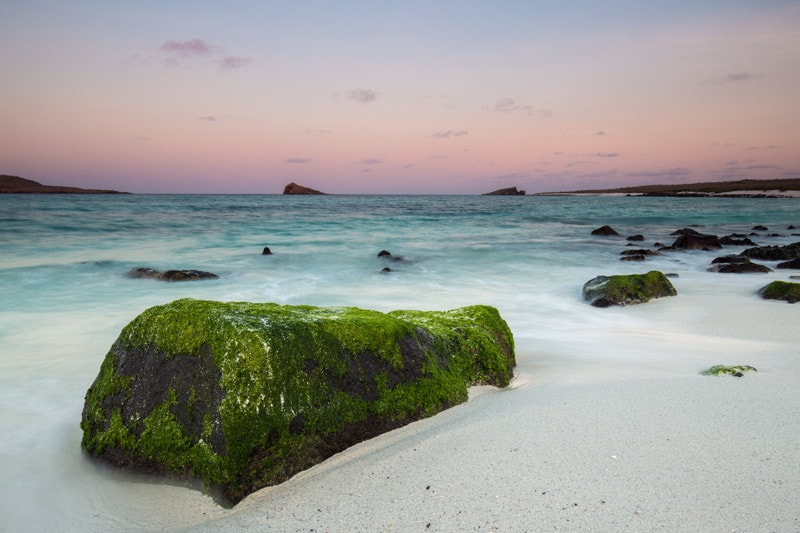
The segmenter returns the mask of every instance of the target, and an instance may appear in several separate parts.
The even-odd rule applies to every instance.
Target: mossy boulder
[[[780,281],[781,280],[776,280],[759,290],[763,299],[769,299],[782,300],[792,304],[800,301],[800,283]]]
[[[711,375],[715,376],[726,375],[731,375],[737,377],[742,377],[746,372],[753,371],[757,372],[757,369],[748,365],[715,365],[701,372],[702,375]]]
[[[583,288],[584,298],[596,307],[607,307],[613,305],[627,305],[647,302],[651,299],[676,295],[677,291],[667,277],[659,271],[652,271],[645,274],[618,275],[612,276],[599,276],[587,282]]]
[[[284,306],[268,303],[228,303],[185,299],[148,309],[126,326],[105,357],[96,380],[87,392],[82,417],[82,447],[89,455],[140,471],[170,474],[187,479],[200,479],[221,503],[234,504],[255,490],[278,483],[356,443],[466,401],[470,385],[486,384],[508,386],[515,366],[514,341],[509,328],[496,309],[484,305],[439,312],[399,311],[388,313],[341,307]]]

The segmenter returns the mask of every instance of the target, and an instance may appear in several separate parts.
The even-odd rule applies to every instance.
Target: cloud
[[[377,165],[382,164],[385,162],[383,160],[376,158],[367,158],[359,161],[358,163],[362,165]]]
[[[317,134],[322,135],[328,135],[333,133],[332,130],[324,129],[306,129],[305,131],[304,129],[304,134],[309,135]]]
[[[595,136],[605,136],[606,134],[606,132],[602,130],[601,130],[594,133]]]
[[[222,58],[218,62],[219,66],[224,69],[229,70],[235,70],[251,64],[252,63],[252,59],[248,57],[232,56],[227,56]]]
[[[541,117],[547,117],[553,114],[551,111],[538,109],[534,106],[526,103],[517,98],[507,98],[498,99],[491,107],[491,110],[498,113],[505,114],[515,113],[530,116],[535,114]]]
[[[377,95],[376,91],[369,89],[355,89],[347,92],[346,95],[347,98],[361,103],[371,103],[377,99]]]
[[[739,72],[737,73],[732,73],[728,74],[712,79],[709,83],[718,85],[721,84],[737,83],[746,82],[761,77],[761,75],[752,73],[744,72]]]
[[[655,178],[660,179],[669,178],[684,177],[690,175],[690,170],[686,167],[673,167],[673,168],[654,170],[648,170],[632,171],[625,174],[626,177],[645,178]]]
[[[212,47],[203,39],[196,38],[188,41],[182,41],[168,40],[161,45],[160,49],[170,54],[186,57],[197,56],[206,56],[212,54]]]
[[[283,162],[287,163],[294,164],[306,164],[314,162],[313,158],[306,158],[290,157],[292,158],[288,158]]]
[[[160,54],[159,61],[170,67],[180,67],[188,64],[197,63],[207,65],[214,64],[224,70],[236,70],[252,63],[252,58],[244,56],[224,55],[222,47],[216,46],[201,38],[182,41],[178,40],[167,40],[158,47]],[[149,64],[153,62],[153,58],[149,56],[143,56],[139,54],[134,54],[128,58],[127,63]]]
[[[770,145],[766,146],[750,146],[743,149],[747,151],[768,150],[773,150],[779,148],[779,146],[777,145]]]
[[[203,116],[198,119],[200,120],[210,122],[216,122],[217,119],[213,116]]]
[[[440,131],[433,134],[432,137],[437,138],[443,139],[447,139],[453,137],[458,137],[467,135],[470,133],[466,130],[456,130],[458,131],[450,130]]]
[[[617,152],[598,152],[593,155],[596,157],[605,158],[609,158],[618,157],[620,154]]]

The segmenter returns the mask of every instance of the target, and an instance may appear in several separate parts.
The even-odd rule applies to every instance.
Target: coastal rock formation
[[[469,385],[488,384],[503,387],[509,384],[515,364],[514,341],[508,326],[494,307],[474,306],[442,312],[402,311],[383,313],[353,308],[325,308],[258,303],[228,303],[185,299],[148,309],[126,326],[104,359],[97,378],[87,392],[82,417],[82,447],[88,455],[132,469],[203,480],[221,503],[235,503],[253,491],[278,483],[356,443],[466,401]]]
[[[787,282],[776,280],[764,287],[759,291],[763,299],[772,299],[785,301],[789,303],[795,303],[800,301],[800,283],[791,282]]]
[[[484,193],[484,195],[520,195],[525,196],[525,190],[518,190],[516,186],[508,188],[502,188],[488,193]]]
[[[138,267],[128,272],[127,276],[135,279],[142,278],[147,278],[156,279],[164,281],[188,281],[206,279],[214,279],[220,277],[214,273],[197,270],[176,270],[158,271],[154,269],[146,267]]]
[[[76,187],[44,185],[36,181],[16,176],[6,175],[0,175],[0,193],[25,194],[128,194],[119,191],[99,189],[85,189]]]
[[[724,273],[765,273],[772,272],[772,269],[764,265],[753,263],[748,259],[744,257],[744,261],[735,261],[724,263],[719,263],[712,266],[709,270],[713,272]]]
[[[291,182],[284,188],[283,194],[288,195],[288,194],[305,195],[321,195],[326,194],[320,191]]]
[[[607,307],[613,305],[627,305],[647,302],[651,299],[676,295],[677,291],[666,276],[658,271],[652,271],[645,274],[639,274],[608,276],[599,276],[587,282],[583,288],[583,295],[585,300],[589,301],[592,306],[599,307]]]
[[[800,269],[800,258],[796,258],[791,260],[782,262],[777,264],[775,268],[784,269]]]
[[[620,234],[611,227],[607,225],[605,225],[592,231],[590,235],[613,236],[617,236]]]
[[[703,234],[689,228],[685,228],[678,231],[679,235],[670,248],[675,249],[704,250],[722,249],[722,246],[717,235],[709,235]]]
[[[771,260],[788,260],[800,258],[800,241],[783,246],[763,246],[746,249],[741,254],[752,259]]]

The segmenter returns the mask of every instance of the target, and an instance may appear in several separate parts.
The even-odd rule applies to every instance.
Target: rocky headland
[[[85,189],[76,187],[44,185],[36,181],[16,176],[6,175],[0,175],[0,193],[13,194],[130,194],[123,192],[114,190],[94,189]]]
[[[291,182],[285,186],[283,194],[288,195],[292,194],[297,195],[320,195],[327,194],[315,189],[314,189]]]
[[[523,196],[526,194],[525,190],[520,190],[515,186],[507,188],[502,188],[488,193],[484,193],[484,195],[496,195],[517,196]]]

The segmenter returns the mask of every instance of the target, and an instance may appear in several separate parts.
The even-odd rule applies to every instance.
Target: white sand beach
[[[666,300],[613,312],[637,316],[645,325],[661,322],[670,326],[659,330],[640,325],[609,332],[608,342],[622,353],[648,352],[645,365],[627,365],[622,357],[610,362],[576,359],[573,368],[547,365],[546,359],[525,357],[532,339],[518,337],[518,376],[511,389],[476,388],[469,402],[349,449],[282,484],[253,494],[231,510],[208,512],[211,520],[194,528],[201,531],[799,531],[800,523],[800,356],[795,309],[784,303],[752,301],[736,306],[720,297],[692,308]],[[701,376],[698,372],[714,364],[749,364],[759,369],[740,378]],[[580,330],[571,341],[580,352]]]

